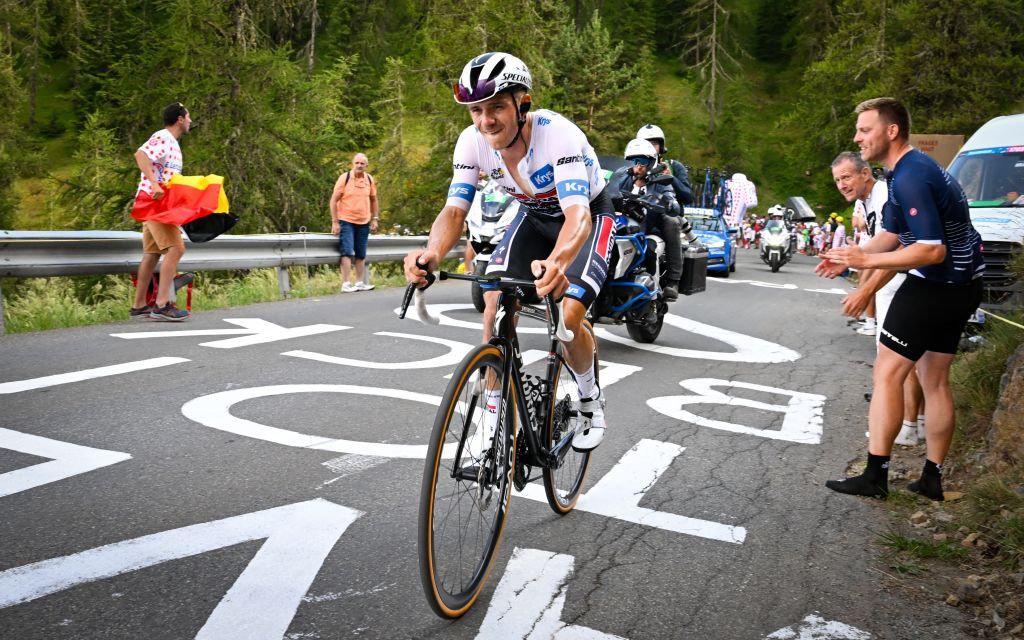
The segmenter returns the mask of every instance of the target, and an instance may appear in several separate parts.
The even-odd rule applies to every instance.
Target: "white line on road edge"
[[[697,378],[680,381],[680,386],[697,394],[689,396],[666,396],[647,399],[647,405],[666,416],[701,426],[762,437],[807,444],[820,444],[823,430],[823,412],[826,396],[782,389],[750,383],[709,378]],[[780,430],[765,429],[710,419],[687,411],[682,407],[692,404],[714,404],[752,408],[784,414],[783,424]],[[729,396],[713,387],[731,387],[789,396],[789,402],[784,405],[770,404],[740,397]]]
[[[867,632],[837,621],[827,621],[818,615],[813,614],[806,616],[802,622],[779,630],[767,636],[764,640],[869,640],[872,636]]]
[[[267,539],[213,611],[195,638],[203,640],[280,640],[287,631],[298,607],[326,557],[349,525],[363,514],[359,511],[320,499],[298,503],[162,532],[95,548],[75,554],[34,563],[0,572],[0,608],[27,602],[71,587],[253,540]]]
[[[300,350],[285,352],[280,355],[309,359],[327,363],[371,369],[394,370],[424,369],[442,367],[452,367],[460,362],[466,354],[476,346],[466,343],[429,336],[390,332],[377,332],[373,335],[404,338],[429,342],[445,346],[449,350],[447,354],[423,360],[404,362],[378,362],[359,360],[327,355],[315,352]]]
[[[490,640],[496,638],[519,638],[526,640],[625,640],[621,637],[576,625],[567,625],[560,618],[565,602],[569,578],[572,573],[574,560],[572,556],[533,549],[515,548],[504,574],[495,591],[476,640]]]
[[[150,359],[119,364],[23,380],[0,383],[0,394],[7,394],[82,381],[91,379],[116,375],[166,366],[190,361],[186,358],[174,357],[159,357]]]
[[[697,519],[638,506],[645,495],[685,448],[676,444],[644,439],[623,455],[619,462],[588,491],[580,497],[574,510],[586,512],[688,535],[742,545],[746,536],[746,528]],[[535,501],[546,502],[544,488],[537,484],[529,484],[518,495]]]
[[[819,288],[801,288],[796,285],[787,283],[776,283],[761,281],[738,279],[716,279],[708,278],[708,281],[719,282],[726,284],[748,284],[765,288],[793,290],[800,290],[808,292],[821,293],[837,295],[846,295],[852,291],[839,288],[817,289]]]
[[[127,453],[98,449],[0,428],[0,449],[8,449],[35,456],[50,458],[50,461],[0,474],[0,497],[6,496],[124,461],[133,457]]]

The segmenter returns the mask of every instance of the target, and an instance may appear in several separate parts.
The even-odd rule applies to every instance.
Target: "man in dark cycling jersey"
[[[883,228],[863,247],[849,246],[824,252],[817,273],[832,278],[848,267],[908,271],[907,277],[896,292],[882,326],[873,374],[873,392],[869,413],[869,444],[867,469],[861,476],[826,482],[829,488],[842,493],[886,498],[888,492],[887,477],[891,449],[902,422],[902,385],[915,365],[925,398],[927,456],[920,480],[910,483],[907,488],[934,500],[943,500],[941,465],[949,449],[955,425],[954,405],[949,384],[949,371],[964,327],[981,300],[984,263],[980,250],[980,236],[972,226],[967,201],[961,186],[931,158],[909,145],[910,117],[907,108],[893,98],[879,98],[859,104],[855,139],[864,160],[882,162],[891,172],[888,178],[888,201],[883,209]]]
[[[574,339],[565,345],[565,357],[579,385],[583,423],[573,440],[572,447],[583,451],[595,448],[603,439],[605,424],[601,393],[595,378],[593,338],[580,325],[606,278],[614,231],[613,208],[595,152],[580,129],[569,120],[551,110],[530,111],[532,77],[523,61],[507,53],[493,52],[477,56],[467,63],[453,88],[456,102],[467,105],[473,122],[459,137],[453,157],[453,175],[446,204],[432,225],[426,249],[410,252],[404,262],[407,281],[425,285],[426,272],[421,265],[433,270],[457,242],[476,189],[477,172],[482,170],[520,202],[520,211],[493,252],[486,274],[535,279],[538,295],[563,296],[562,311],[566,327],[574,333]],[[499,294],[498,290],[485,292],[484,342],[491,338]],[[487,410],[500,399],[500,390],[488,390]]]

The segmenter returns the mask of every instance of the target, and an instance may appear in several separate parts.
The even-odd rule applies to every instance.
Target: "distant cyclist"
[[[646,140],[654,145],[659,156],[659,160],[667,165],[667,171],[673,175],[673,188],[676,195],[676,199],[681,206],[690,206],[694,201],[692,188],[686,167],[677,160],[667,158],[667,151],[664,134],[661,128],[653,124],[646,124],[637,131],[636,138]]]
[[[588,309],[606,279],[614,228],[612,200],[604,191],[605,183],[597,158],[583,131],[565,117],[547,109],[530,113],[532,77],[526,65],[518,58],[507,53],[493,52],[480,55],[467,62],[453,88],[456,102],[467,106],[473,123],[462,132],[455,146],[452,177],[446,204],[433,223],[426,248],[408,253],[403,264],[408,281],[425,285],[427,272],[421,265],[433,270],[457,242],[476,189],[478,171],[483,171],[520,202],[519,212],[491,257],[486,274],[536,280],[537,294],[563,297],[562,310],[566,327],[574,332],[574,339],[565,345],[566,360],[578,382],[583,426],[573,439],[573,448],[585,451],[600,445],[605,429],[601,392],[593,368],[595,344],[591,335],[580,326]],[[491,338],[500,291],[486,291],[483,341]],[[487,390],[487,409],[496,424],[500,390]]]

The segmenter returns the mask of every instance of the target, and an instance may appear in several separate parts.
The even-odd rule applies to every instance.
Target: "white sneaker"
[[[361,281],[355,283],[355,291],[368,291],[374,289],[376,285],[366,283]]]
[[[874,336],[876,333],[876,325],[864,325],[857,329],[856,333],[863,335]]]
[[[908,426],[904,424],[901,429],[895,440],[895,444],[903,446],[913,446],[918,444],[918,434],[916,425],[912,426]]]
[[[579,418],[576,434],[573,439],[571,445],[574,450],[581,452],[587,452],[597,447],[603,439],[606,426],[604,417],[602,395],[600,389],[596,398],[592,399],[584,399],[580,401],[578,410]]]
[[[355,292],[359,291],[358,287],[354,284],[350,282],[346,282],[342,285],[341,289],[343,293],[348,293]]]

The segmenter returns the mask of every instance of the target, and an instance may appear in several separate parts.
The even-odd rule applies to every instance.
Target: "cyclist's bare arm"
[[[536,276],[543,270],[543,275],[537,281],[537,293],[540,297],[552,292],[559,299],[570,286],[565,273],[585,243],[592,229],[591,213],[588,206],[580,205],[573,205],[566,208],[564,212],[565,219],[553,249],[546,260],[534,261],[531,267]]]
[[[407,281],[419,284],[425,284],[426,271],[417,264],[427,264],[430,270],[436,270],[441,258],[446,255],[460,239],[465,223],[467,212],[457,207],[449,205],[444,207],[432,225],[428,240],[426,249],[409,252],[404,261],[404,269]]]

